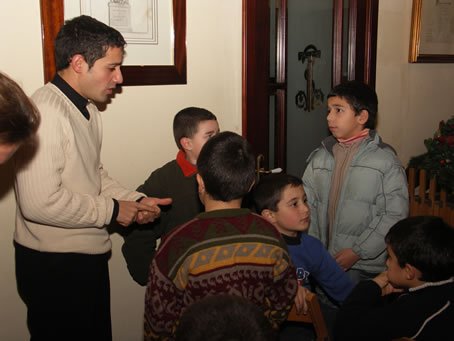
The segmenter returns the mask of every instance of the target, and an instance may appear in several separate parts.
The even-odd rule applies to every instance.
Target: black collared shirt
[[[53,84],[63,92],[68,98],[78,109],[87,120],[90,120],[90,115],[86,107],[88,103],[88,100],[75,91],[67,82],[56,73],[54,77],[51,82]]]

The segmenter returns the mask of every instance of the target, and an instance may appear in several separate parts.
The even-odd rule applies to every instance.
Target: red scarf
[[[339,142],[345,145],[350,145],[357,140],[365,138],[369,133],[369,130],[371,130],[367,128],[363,130],[359,133],[359,134],[347,139],[338,139]]]
[[[188,161],[186,159],[186,155],[184,151],[183,150],[179,150],[177,154],[176,160],[181,169],[182,170],[185,177],[189,177],[193,175],[193,174],[197,172],[197,168]]]

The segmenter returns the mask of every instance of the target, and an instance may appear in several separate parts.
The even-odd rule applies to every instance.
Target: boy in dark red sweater
[[[250,146],[241,136],[231,132],[223,132],[213,137],[204,145],[197,162],[198,172],[197,177],[200,198],[205,207],[205,211],[189,222],[178,227],[165,236],[152,262],[145,300],[145,340],[164,339],[172,339],[180,316],[190,304],[207,296],[223,294],[242,296],[258,306],[275,326],[285,320],[292,306],[297,289],[296,274],[285,243],[280,234],[273,225],[260,216],[241,206],[242,199],[249,192],[255,181],[255,158]]]

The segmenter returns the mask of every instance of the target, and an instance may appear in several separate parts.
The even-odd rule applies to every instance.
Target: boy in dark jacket
[[[176,159],[151,173],[150,177],[136,190],[153,197],[169,197],[173,199],[172,204],[161,209],[161,217],[151,224],[141,226],[137,225],[125,232],[124,241],[122,249],[130,274],[136,282],[143,286],[147,285],[150,264],[156,251],[157,240],[179,225],[191,219],[203,210],[203,206],[198,198],[196,178],[196,162],[201,149],[206,141],[219,132],[219,126],[215,115],[206,109],[194,107],[188,107],[177,113],[173,122],[173,132],[176,144],[179,149]]]
[[[454,230],[440,218],[428,216],[426,217],[411,217],[403,220],[394,225],[385,237],[388,253],[387,270],[372,280],[360,282],[354,289],[340,309],[335,328],[336,340],[390,340],[395,338],[406,337],[416,341],[443,340],[452,333],[452,324],[454,317]],[[382,297],[395,292],[401,292],[397,299],[389,302]]]

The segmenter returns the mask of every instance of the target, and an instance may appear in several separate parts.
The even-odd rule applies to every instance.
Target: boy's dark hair
[[[176,341],[203,341],[207,340],[216,341],[268,341],[277,340],[277,335],[271,324],[260,309],[255,305],[242,297],[226,295],[221,295],[217,296],[209,296],[189,306],[181,316],[180,323],[176,330]]]
[[[201,151],[197,163],[197,169],[204,182],[206,191],[214,200],[228,202],[237,199],[243,198],[249,191],[255,180],[255,158],[250,145],[244,138],[235,133],[226,131],[216,135],[207,141]]]
[[[355,81],[348,81],[335,86],[328,95],[327,98],[334,97],[340,97],[346,100],[352,107],[356,115],[359,115],[362,110],[368,111],[368,120],[365,124],[365,128],[374,129],[376,125],[378,106],[378,98],[376,92],[369,86],[363,82]]]
[[[283,173],[279,173],[275,174],[271,174],[261,177],[259,183],[255,187],[253,191],[253,200],[256,211],[260,214],[265,208],[275,212],[279,211],[277,207],[282,198],[282,193],[288,185],[295,187],[302,186],[302,180],[295,176]]]
[[[213,113],[206,109],[195,107],[188,107],[180,111],[175,115],[173,123],[173,131],[176,144],[179,149],[183,150],[180,140],[184,137],[191,138],[197,133],[200,122],[211,120],[217,120],[216,116]]]
[[[0,73],[0,144],[14,144],[24,142],[36,132],[40,122],[40,116],[39,111],[17,83],[4,74]]]
[[[104,57],[110,47],[124,48],[126,43],[120,32],[113,28],[89,16],[83,15],[66,21],[57,34],[55,42],[55,50],[56,72],[67,68],[73,56],[79,54],[83,56],[90,69],[97,60]]]
[[[428,216],[418,216],[404,219],[398,222],[390,229],[385,238],[386,243],[390,246],[397,258],[398,264],[403,268],[407,263],[421,271],[421,276],[420,280],[428,282],[435,282],[445,280],[454,276],[454,229],[438,217]]]

